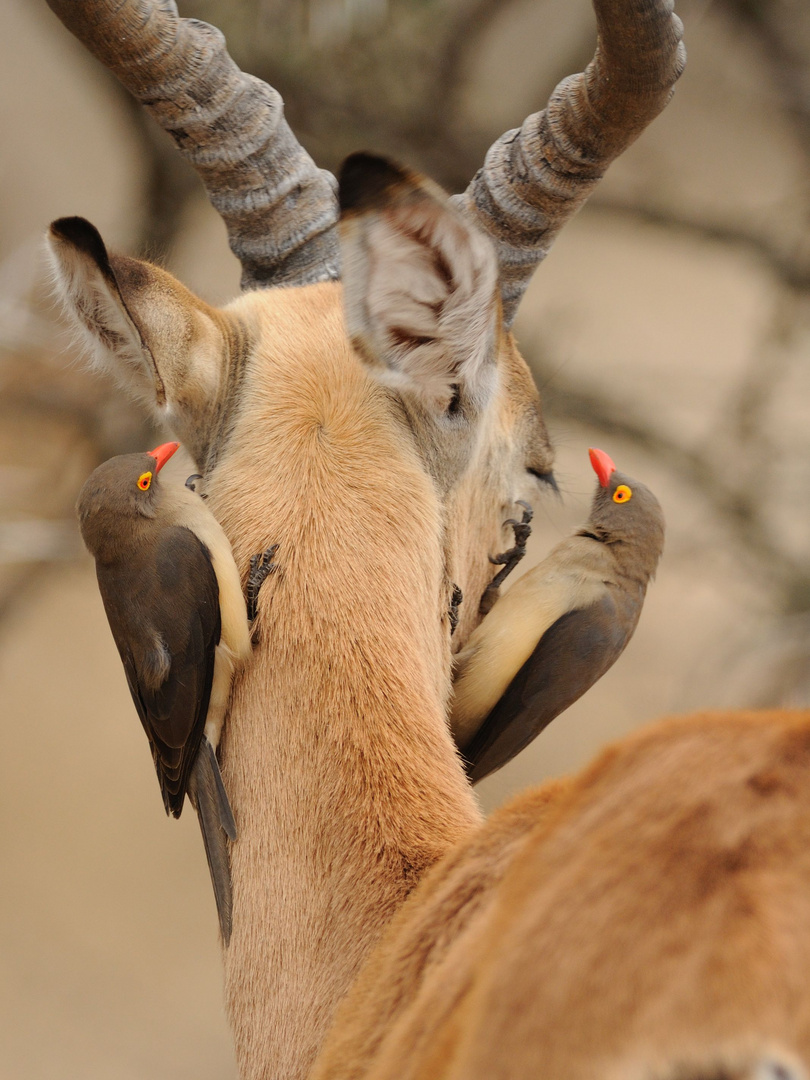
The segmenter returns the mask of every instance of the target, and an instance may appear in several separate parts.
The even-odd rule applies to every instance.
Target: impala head
[[[529,278],[564,223],[581,206],[608,166],[667,103],[684,62],[679,23],[666,0],[645,0],[643,20],[632,5],[596,0],[601,45],[589,69],[562,84],[553,108],[537,114],[497,143],[465,193],[450,201],[429,182],[368,155],[356,155],[345,164],[338,207],[332,179],[313,164],[283,120],[278,93],[238,71],[212,28],[179,19],[172,5],[148,7],[143,0],[47,0],[59,16],[141,101],[193,162],[226,224],[232,248],[242,262],[244,286],[306,285],[338,279],[342,255],[346,330],[332,301],[299,288],[245,295],[221,312],[206,306],[165,273],[142,262],[108,254],[96,230],[78,219],[63,219],[52,227],[51,244],[62,294],[91,341],[92,350],[131,393],[147,403],[185,443],[212,486],[254,379],[274,380],[284,356],[307,350],[309,358],[345,355],[351,339],[353,358],[384,392],[405,453],[416,451],[444,510],[446,574],[468,595],[455,643],[460,644],[475,622],[475,600],[487,581],[488,557],[503,544],[502,522],[516,499],[537,499],[538,482],[551,475],[553,460],[536,390],[508,332]],[[325,375],[311,387],[305,362],[296,388],[276,380],[275,408],[303,409],[308,395],[320,398],[319,411],[339,409],[342,389]],[[210,100],[229,103],[215,125],[208,120]],[[341,251],[334,226],[341,210]],[[164,90],[175,84],[183,88],[179,97]]]
[[[553,454],[532,377],[503,325],[496,256],[490,240],[460,214],[433,183],[379,158],[362,154],[347,160],[340,182],[344,328],[337,286],[310,286],[248,293],[220,312],[207,306],[161,269],[128,257],[108,253],[95,227],[79,218],[60,219],[51,226],[50,245],[61,295],[84,331],[90,353],[132,396],[146,403],[188,446],[209,486],[216,486],[217,464],[227,459],[237,416],[255,378],[264,381],[270,408],[289,414],[361,408],[342,365],[350,364],[378,388],[377,404],[409,460],[415,452],[446,515],[446,575],[473,599],[462,612],[458,643],[475,623],[478,598],[491,574],[488,556],[503,547],[502,525],[517,499],[533,501],[552,474]],[[290,430],[284,458],[307,448]],[[303,380],[295,386],[290,370]]]

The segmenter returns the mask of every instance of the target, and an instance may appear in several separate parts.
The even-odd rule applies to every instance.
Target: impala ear
[[[163,269],[137,259],[109,254],[97,229],[82,217],[62,218],[53,223],[46,238],[58,293],[77,326],[94,364],[110,373],[126,392],[139,399],[161,418],[168,418],[183,427],[217,394],[223,339],[209,308]],[[189,416],[176,415],[184,409]]]
[[[68,312],[76,322],[93,364],[109,372],[124,389],[148,405],[162,407],[166,402],[166,390],[155,356],[148,344],[144,330],[132,309],[137,289],[127,288],[130,304],[123,293],[106,248],[98,230],[82,217],[61,218],[51,224],[47,240],[58,292]],[[148,271],[140,274],[140,289],[148,288]],[[125,287],[132,276],[122,265]]]
[[[494,384],[496,346],[500,325],[500,302],[497,290],[497,263],[491,243],[452,208],[443,192],[432,183],[371,154],[354,154],[345,161],[340,177],[341,237],[347,326],[355,347],[386,384],[414,396],[432,412],[444,412],[468,404],[480,407],[487,399]]]

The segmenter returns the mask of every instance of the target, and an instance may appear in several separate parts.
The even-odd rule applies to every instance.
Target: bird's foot
[[[197,492],[197,481],[204,480],[202,474],[192,474],[185,480],[185,487],[191,491],[199,494],[201,498],[205,499],[208,496],[203,492]]]
[[[522,520],[509,519],[504,523],[512,527],[515,541],[513,547],[501,554],[489,557],[491,563],[503,566],[491,581],[483,593],[479,606],[479,614],[485,615],[490,611],[498,596],[499,589],[506,578],[523,558],[526,553],[526,544],[531,534],[531,527],[530,523],[533,517],[533,511],[530,505],[522,500],[518,500],[516,504],[523,508]]]
[[[450,631],[451,637],[455,632],[459,619],[459,608],[463,598],[463,593],[459,586],[454,583],[450,605],[448,614],[450,626]]]
[[[260,589],[266,578],[277,568],[277,564],[273,563],[272,559],[280,545],[274,544],[263,552],[252,556],[250,560],[250,569],[246,589],[247,609],[248,619],[250,624],[254,623],[257,613],[257,602]]]

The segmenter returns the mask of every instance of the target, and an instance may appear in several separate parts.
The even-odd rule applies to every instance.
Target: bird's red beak
[[[589,448],[589,455],[592,466],[598,477],[601,486],[604,488],[608,486],[610,475],[617,470],[612,460],[604,451],[594,448]]]
[[[161,445],[149,452],[149,456],[153,458],[156,462],[155,472],[159,472],[160,470],[178,449],[180,444],[176,442],[170,442]]]

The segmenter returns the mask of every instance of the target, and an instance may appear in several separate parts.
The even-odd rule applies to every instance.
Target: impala
[[[664,107],[683,65],[680,24],[667,0],[595,0],[600,35],[594,62],[556,88],[548,107],[499,140],[465,193],[450,200],[429,182],[381,159],[357,154],[344,165],[339,194],[292,137],[276,91],[237,70],[214,28],[178,17],[172,0],[48,0],[59,16],[146,106],[199,171],[243,267],[243,294],[223,309],[211,308],[158,267],[107,251],[95,228],[77,218],[56,222],[49,237],[61,293],[97,361],[187,445],[245,576],[251,555],[277,544],[277,570],[260,592],[254,658],[234,683],[220,761],[240,835],[230,847],[234,932],[224,955],[226,999],[241,1075],[247,1078],[520,1077],[799,1077],[810,1056],[808,816],[797,796],[810,749],[810,716],[780,715],[701,717],[664,724],[609,751],[583,776],[522,797],[483,823],[447,724],[453,657],[479,622],[478,603],[493,574],[489,556],[506,548],[516,501],[537,502],[554,472],[538,394],[509,330],[534,267],[612,161]]]

